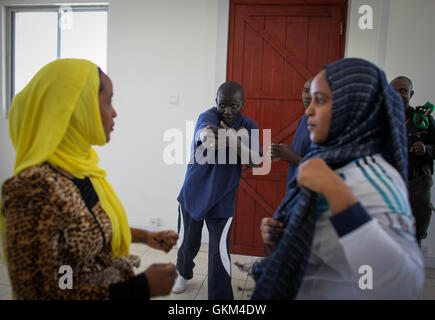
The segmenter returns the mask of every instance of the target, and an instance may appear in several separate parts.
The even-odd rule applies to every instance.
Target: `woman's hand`
[[[278,241],[282,234],[284,228],[284,224],[282,222],[275,220],[272,218],[263,218],[261,224],[261,233],[263,240],[265,244],[270,246],[273,248],[275,248]]]
[[[168,231],[153,232],[149,232],[148,238],[146,242],[146,244],[155,249],[160,250],[167,252],[169,252],[176,243],[178,239],[178,235],[175,231],[171,230],[166,230]]]
[[[153,297],[165,295],[169,295],[174,284],[177,274],[176,268],[174,264],[170,263],[161,263],[159,264],[153,264],[145,270],[145,274],[148,282],[149,287],[150,297]]]
[[[357,198],[355,196],[342,178],[326,164],[324,160],[320,158],[312,158],[314,159],[309,159],[299,166],[297,178],[297,182],[300,187],[304,187],[312,191],[325,196],[331,209],[332,214],[337,214],[347,209],[358,202]]]

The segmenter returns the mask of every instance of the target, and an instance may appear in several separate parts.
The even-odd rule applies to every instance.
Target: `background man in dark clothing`
[[[427,230],[429,226],[432,212],[431,207],[431,188],[433,184],[432,178],[433,170],[433,161],[435,157],[435,132],[434,121],[431,115],[427,116],[428,125],[424,125],[421,121],[421,113],[417,116],[413,115],[420,113],[408,104],[414,94],[412,81],[408,77],[400,76],[391,81],[391,85],[399,94],[402,98],[406,114],[409,152],[408,161],[408,184],[410,205],[416,221],[416,235],[418,243],[421,247],[421,240],[427,236]]]

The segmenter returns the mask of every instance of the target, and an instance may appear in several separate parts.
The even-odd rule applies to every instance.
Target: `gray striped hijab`
[[[305,156],[303,161],[320,156],[331,168],[336,169],[355,159],[379,153],[402,175],[403,179],[407,182],[407,141],[404,109],[402,100],[387,81],[384,72],[370,62],[355,58],[345,58],[325,66],[327,80],[332,92],[332,116],[330,130],[327,140],[321,144],[312,144],[310,152]],[[274,251],[253,267],[253,273],[256,285],[251,299],[294,299],[298,293],[310,253],[317,218],[316,207],[316,193],[304,188],[299,188],[293,180],[293,188],[288,188],[285,197],[274,215],[274,219],[282,221],[286,226]]]

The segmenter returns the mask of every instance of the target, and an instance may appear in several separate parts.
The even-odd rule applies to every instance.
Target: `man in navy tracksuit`
[[[211,108],[200,114],[196,125],[192,150],[192,155],[195,159],[189,163],[186,174],[184,183],[177,199],[179,203],[178,229],[179,233],[177,267],[179,275],[173,288],[173,293],[182,293],[185,289],[187,280],[193,277],[194,259],[200,249],[202,228],[205,220],[209,233],[208,299],[233,299],[233,293],[231,283],[231,266],[229,248],[230,236],[235,206],[235,194],[240,181],[242,168],[243,150],[249,150],[249,162],[244,164],[255,168],[260,163],[254,163],[253,159],[259,156],[258,134],[253,134],[252,129],[258,129],[256,123],[241,113],[244,103],[244,96],[242,87],[237,82],[226,82],[217,89],[216,107]],[[242,130],[245,134],[245,140],[232,136],[222,139],[220,134],[230,132],[239,134]],[[213,152],[213,156],[206,159],[215,160],[204,163],[204,159],[198,159],[198,155],[203,156],[203,151],[207,152]],[[221,149],[225,149],[226,155],[222,158],[217,156]],[[231,152],[237,157],[236,163],[231,160]],[[230,144],[231,139],[240,140],[236,143]],[[249,147],[241,148],[241,144]]]

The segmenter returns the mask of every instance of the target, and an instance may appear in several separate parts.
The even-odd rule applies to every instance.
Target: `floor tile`
[[[194,260],[197,259],[207,259],[208,261],[208,251],[199,251]]]
[[[143,260],[141,260],[141,266],[140,264],[139,268],[134,268],[135,275],[137,275],[143,272],[149,267],[151,263],[146,263],[148,264],[143,263]]]
[[[435,279],[429,278],[426,277],[424,281],[424,285],[425,287],[427,286],[434,287],[435,289]]]
[[[139,268],[135,268],[135,274],[138,274],[142,272],[148,268],[151,264],[156,263],[167,263],[169,262],[175,264],[176,262],[176,251],[171,250],[171,251],[167,253],[163,251],[154,249],[153,248],[149,248],[149,250],[143,251],[143,248],[142,250],[143,254],[140,256],[141,260],[141,264],[140,264]],[[136,254],[140,253],[141,248],[135,250],[139,250],[137,253],[131,252],[132,254]]]
[[[148,252],[143,256],[141,258],[141,264],[139,268],[135,268],[135,270],[136,274],[141,272],[147,269],[151,264],[158,263],[171,263],[176,264],[176,257],[175,255],[171,255],[163,252],[159,253],[160,252]]]
[[[194,260],[195,265],[193,271],[194,274],[207,275],[208,273],[208,258],[204,259],[199,257],[196,257]]]
[[[141,257],[145,260],[148,260],[159,263],[172,262],[176,262],[177,256],[172,252],[167,253],[162,251],[159,251],[154,249],[149,251],[148,251]]]
[[[246,284],[246,280],[242,280],[234,279],[230,282],[232,282],[233,291],[234,299],[237,300],[241,300],[245,289]]]
[[[195,300],[208,300],[208,293],[205,291],[199,291],[196,297],[195,296]]]
[[[169,296],[154,298],[160,300],[208,300],[208,284],[207,280],[208,268],[208,243],[202,243],[199,251],[194,260],[195,266],[193,271],[194,275],[193,279],[188,282],[186,291],[181,294],[176,294],[172,293]],[[233,292],[235,300],[249,299],[249,293],[245,294],[245,288],[247,284],[248,276],[247,272],[242,272],[234,263],[246,264],[250,265],[253,261],[253,257],[244,255],[235,254],[231,254],[231,267]],[[168,254],[151,248],[147,250],[140,244],[135,244],[130,253],[138,255],[142,254],[141,259],[141,266],[135,270],[136,274],[144,271],[153,263],[171,262],[176,264],[178,248],[174,247]]]
[[[201,243],[200,250],[200,252],[208,252],[208,248],[209,244],[207,243]]]
[[[237,262],[244,263],[251,263],[253,259],[253,257],[251,256],[236,254],[231,254],[231,260],[234,262],[239,261]]]
[[[5,285],[0,285],[0,298],[4,295],[10,290],[11,286]]]

